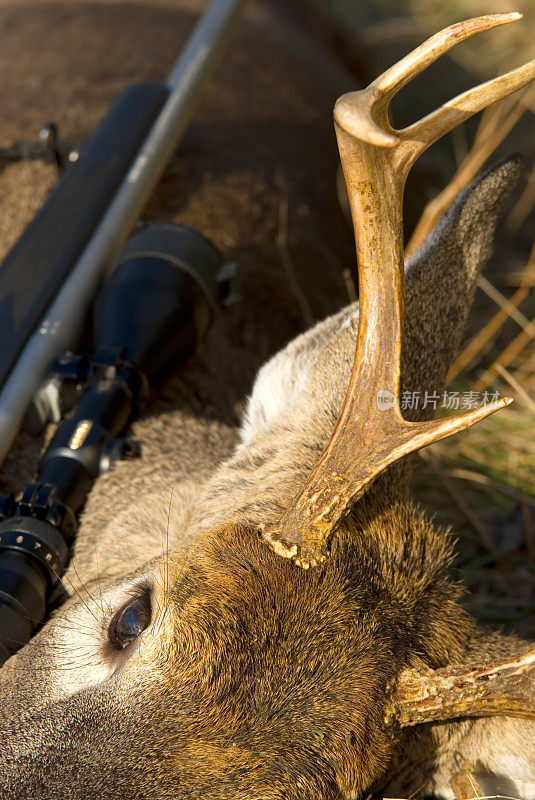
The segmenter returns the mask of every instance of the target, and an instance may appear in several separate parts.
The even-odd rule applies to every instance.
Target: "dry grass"
[[[467,602],[475,616],[483,621],[509,624],[529,636],[535,636],[535,434],[535,323],[531,320],[534,302],[532,289],[535,277],[535,249],[533,245],[514,292],[508,297],[483,275],[478,285],[497,310],[490,314],[480,309],[477,319],[480,328],[466,343],[450,372],[448,379],[451,390],[511,394],[516,403],[448,444],[441,443],[421,455],[422,468],[416,476],[416,491],[430,508],[438,509],[439,516],[451,521],[459,538],[460,559],[458,568],[471,590]],[[497,105],[483,115],[472,144],[447,187],[429,203],[409,242],[409,249],[417,247],[447,209],[450,203],[494,152],[503,139],[502,132],[511,130],[510,119],[519,120],[534,92],[530,89],[519,97]],[[508,218],[519,219],[517,208],[520,202],[524,219],[528,216],[525,191]]]

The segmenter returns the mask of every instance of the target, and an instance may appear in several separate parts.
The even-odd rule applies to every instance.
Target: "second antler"
[[[357,347],[347,395],[334,433],[304,488],[279,522],[261,531],[275,551],[306,568],[326,558],[331,535],[351,504],[358,499],[385,468],[409,453],[465,429],[512,401],[508,398],[451,418],[409,423],[402,417],[399,400],[404,284],[404,261],[402,211],[404,187],[411,165],[435,141],[474,114],[528,84],[535,76],[535,61],[463,93],[424,118],[401,130],[393,130],[388,120],[388,107],[392,98],[408,82],[457,43],[477,33],[522,18],[518,13],[488,15],[456,24],[436,34],[375,80],[367,89],[341,96],[334,107],[336,134],[350,202],[357,247],[360,295]]]

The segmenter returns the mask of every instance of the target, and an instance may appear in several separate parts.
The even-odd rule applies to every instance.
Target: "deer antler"
[[[526,85],[535,77],[535,61],[461,94],[424,118],[398,132],[389,125],[388,108],[391,99],[408,82],[458,42],[482,31],[522,18],[520,13],[490,15],[456,24],[436,34],[375,80],[367,89],[347,94],[337,100],[334,111],[336,134],[350,202],[358,254],[360,308],[356,354],[347,394],[335,431],[300,495],[279,522],[261,531],[275,551],[306,568],[326,558],[330,536],[352,502],[356,501],[386,467],[409,453],[465,429],[512,401],[508,398],[455,417],[414,423],[404,420],[400,411],[399,396],[404,284],[402,205],[404,186],[411,165],[432,143],[480,110]]]
[[[388,713],[387,721],[394,721],[402,727],[431,722],[445,721],[466,717],[484,717],[500,715],[530,719],[535,719],[535,648],[515,659],[503,663],[460,665],[455,665],[422,673],[415,670],[406,670],[400,677],[391,708]]]

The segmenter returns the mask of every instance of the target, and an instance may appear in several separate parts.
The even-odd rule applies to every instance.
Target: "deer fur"
[[[142,462],[125,462],[99,480],[86,507],[73,566],[67,575],[74,595],[41,632],[0,671],[0,800],[118,798],[130,800],[349,800],[375,791],[401,797],[425,785],[425,795],[451,796],[449,782],[458,758],[469,760],[486,791],[535,798],[535,723],[507,718],[480,719],[394,730],[385,724],[386,707],[403,668],[438,667],[489,654],[506,656],[527,650],[530,644],[478,628],[462,607],[462,589],[448,575],[454,549],[448,532],[436,528],[409,497],[410,458],[390,468],[356,504],[335,537],[329,560],[307,573],[273,553],[258,535],[257,525],[275,520],[298,492],[332,433],[346,389],[355,345],[358,305],[345,307],[292,341],[259,370],[240,425],[185,408],[157,408],[134,428],[145,449]],[[457,350],[480,270],[490,254],[497,216],[521,172],[518,158],[497,165],[465,191],[406,267],[407,292],[402,370],[403,387],[415,391],[439,391]],[[126,651],[114,652],[108,641],[109,622],[129,597],[151,590],[152,623]],[[187,386],[172,389],[183,402]]]

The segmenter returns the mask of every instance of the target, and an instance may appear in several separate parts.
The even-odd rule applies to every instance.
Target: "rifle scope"
[[[135,447],[125,438],[118,438],[136,415],[150,385],[162,381],[188,359],[207,330],[214,313],[229,288],[218,251],[196,231],[179,225],[157,224],[136,235],[121,252],[115,268],[95,305],[94,322],[96,348],[92,359],[68,353],[54,363],[53,376],[61,381],[62,410],[67,413],[40,461],[36,479],[17,499],[12,495],[0,498],[0,665],[27,643],[44,621],[48,611],[67,596],[61,580],[70,559],[78,525],[77,516],[97,476],[122,458],[136,455]]]

